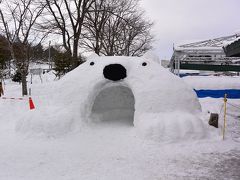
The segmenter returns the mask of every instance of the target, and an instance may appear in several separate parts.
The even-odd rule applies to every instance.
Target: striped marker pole
[[[17,100],[27,100],[23,98],[18,98],[8,97],[2,97],[2,99],[6,99]]]
[[[227,94],[225,94],[224,97],[224,118],[223,131],[223,141],[225,139],[225,135],[226,123],[226,119],[227,105]]]

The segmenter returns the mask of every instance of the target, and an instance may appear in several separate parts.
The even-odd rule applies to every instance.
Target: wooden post
[[[29,96],[31,96],[31,88],[29,88]]]
[[[226,120],[226,116],[227,106],[226,107],[227,103],[227,94],[225,94],[224,97],[224,119],[223,132],[223,141],[225,137]]]

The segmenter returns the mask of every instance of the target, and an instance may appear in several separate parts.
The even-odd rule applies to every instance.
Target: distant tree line
[[[46,0],[2,0],[0,3],[0,78],[8,72],[7,70],[14,66],[17,72],[21,75],[22,89],[22,94],[27,96],[27,84],[26,79],[29,68],[29,63],[36,60],[47,61],[48,57],[49,47],[42,47],[48,39],[57,44],[50,47],[51,59],[54,63],[56,75],[60,76],[73,69],[85,61],[82,53],[87,52],[94,52],[99,55],[114,56],[140,56],[150,49],[153,37],[150,31],[154,23],[145,18],[145,13],[139,6],[139,0]]]

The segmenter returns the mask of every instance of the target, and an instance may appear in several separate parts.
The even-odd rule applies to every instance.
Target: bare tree
[[[22,95],[28,95],[27,86],[27,77],[30,59],[31,58],[30,54],[30,50],[31,44],[37,41],[41,41],[43,39],[38,37],[38,33],[34,30],[34,26],[36,23],[43,10],[44,6],[36,3],[36,0],[6,0],[2,1],[0,11],[0,18],[8,43],[9,50],[17,68],[17,71],[21,74],[22,90]]]
[[[103,42],[103,35],[105,26],[107,21],[110,17],[114,11],[114,7],[111,6],[117,1],[115,0],[95,0],[92,6],[89,11],[88,11],[86,16],[86,20],[84,24],[84,33],[82,34],[82,38],[81,45],[82,45],[88,49],[93,50],[96,54],[100,55],[100,52],[102,48]]]
[[[139,56],[143,54],[148,50],[151,49],[151,44],[153,37],[150,32],[153,24],[152,22],[145,20],[144,12],[138,7],[139,0],[96,0],[91,10],[87,14],[86,22],[84,24],[84,29],[82,45],[89,51],[95,51],[96,54],[112,55]]]
[[[46,0],[47,6],[49,11],[52,18],[48,18],[46,19],[47,23],[47,28],[51,28],[56,31],[54,31],[54,32],[61,35],[62,36],[62,40],[63,46],[67,52],[72,58],[73,69],[74,68],[80,63],[81,63],[81,60],[79,60],[79,44],[80,36],[82,32],[82,29],[86,14],[94,1],[95,0],[70,0],[72,1],[66,0]]]
[[[11,59],[11,57],[10,52],[8,48],[8,44],[7,40],[4,36],[0,34],[0,81],[6,76],[8,75],[9,71],[8,72],[9,63]]]

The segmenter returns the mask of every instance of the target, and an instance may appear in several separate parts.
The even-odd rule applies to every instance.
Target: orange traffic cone
[[[31,97],[29,97],[29,104],[30,110],[36,109],[35,108],[35,107]]]

